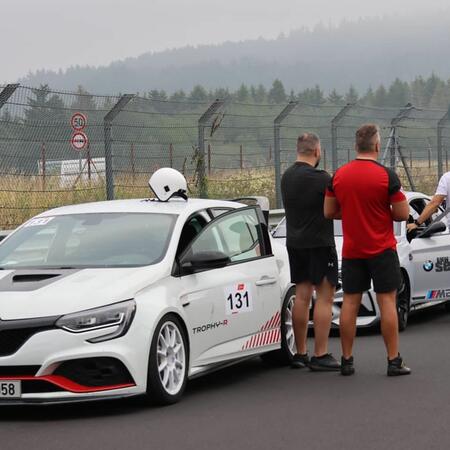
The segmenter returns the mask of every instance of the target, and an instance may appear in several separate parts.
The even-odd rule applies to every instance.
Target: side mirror
[[[417,238],[426,238],[430,237],[435,234],[445,232],[447,227],[444,222],[439,221],[432,224],[424,230],[424,231],[417,235]]]
[[[194,255],[189,252],[182,260],[180,263],[181,268],[184,272],[191,273],[198,271],[210,269],[215,269],[224,267],[231,262],[229,257],[223,253],[218,251],[206,251],[204,252],[200,252]]]

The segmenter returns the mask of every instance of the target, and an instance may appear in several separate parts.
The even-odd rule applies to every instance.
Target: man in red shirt
[[[344,241],[343,247],[342,278],[344,297],[340,318],[340,333],[343,354],[341,368],[342,375],[352,375],[354,372],[352,350],[356,329],[356,321],[361,302],[363,292],[369,290],[372,281],[381,315],[381,329],[388,355],[388,376],[407,375],[411,370],[405,366],[399,353],[398,324],[396,304],[396,294],[401,282],[401,273],[396,248],[397,243],[393,230],[393,221],[406,221],[409,215],[409,207],[405,197],[401,190],[401,183],[396,173],[377,162],[381,145],[380,133],[376,125],[369,124],[361,127],[356,134],[356,146],[357,158],[337,170],[327,191],[324,206],[324,214],[326,218],[335,219],[342,218]]]

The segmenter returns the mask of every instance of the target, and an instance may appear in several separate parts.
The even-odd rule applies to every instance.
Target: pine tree
[[[249,98],[250,93],[246,85],[245,84],[241,84],[240,88],[237,91],[235,95],[236,99],[240,102],[244,102],[248,100]]]
[[[345,102],[348,104],[352,104],[358,102],[359,99],[359,95],[357,91],[353,85],[351,85],[348,91],[345,95]]]
[[[62,99],[59,95],[51,93],[48,85],[40,85],[40,87],[36,89],[32,89],[32,93],[35,98],[29,97],[28,100],[28,107],[25,111],[25,121],[30,122],[44,122],[48,121],[57,122],[66,122],[68,115],[64,107],[64,103]]]
[[[268,98],[269,102],[273,103],[278,104],[285,102],[286,102],[286,93],[284,87],[282,83],[279,79],[276,79],[273,83],[268,95]]]
[[[208,95],[206,91],[202,86],[198,85],[195,85],[189,96],[189,100],[195,102],[204,102],[208,100]]]
[[[389,88],[386,106],[397,106],[401,107],[406,105],[411,99],[410,89],[408,83],[402,81],[398,78],[396,78]]]
[[[256,90],[255,96],[254,99],[255,103],[265,103],[267,100],[267,92],[265,88],[262,84],[259,84]]]
[[[424,96],[425,106],[430,106],[431,99],[439,85],[443,81],[438,78],[435,73],[431,73],[433,74],[425,81],[424,92]]]
[[[421,107],[425,106],[426,101],[425,88],[425,82],[423,78],[421,77],[417,77],[411,84],[411,96],[412,104],[417,107]]]
[[[371,86],[369,88],[363,97],[361,98],[360,103],[367,106],[374,106],[375,96],[374,92]]]
[[[336,89],[333,89],[328,96],[327,99],[328,102],[334,105],[342,105],[345,103],[344,98],[344,97],[337,92]]]
[[[93,95],[92,95],[80,85],[79,85],[76,92],[77,97],[71,106],[71,109],[82,112],[86,113],[96,110],[96,103]]]
[[[387,93],[386,89],[384,85],[380,85],[375,92],[374,97],[374,103],[373,101],[374,106],[378,107],[382,107],[386,106],[388,100],[387,97]]]
[[[182,102],[186,100],[186,93],[182,90],[178,90],[171,95],[169,99],[174,102]]]

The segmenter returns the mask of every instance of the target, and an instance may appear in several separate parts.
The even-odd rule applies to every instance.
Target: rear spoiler
[[[263,213],[267,226],[269,223],[269,219],[270,203],[268,198],[263,196],[247,196],[249,197],[245,197],[233,199],[230,201],[245,203],[250,203],[250,205],[254,204],[258,205],[261,209]]]

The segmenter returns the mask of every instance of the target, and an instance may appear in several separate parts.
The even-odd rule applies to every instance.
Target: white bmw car
[[[0,403],[38,403],[80,401],[141,395],[159,403],[173,403],[181,397],[188,379],[259,354],[290,360],[294,348],[290,312],[289,273],[286,249],[271,239],[261,208],[229,201],[172,198],[166,202],[154,200],[129,200],[94,203],[63,207],[45,212],[28,221],[0,243]]]
[[[400,223],[394,223],[394,229],[397,240],[397,247],[403,278],[403,284],[398,294],[397,303],[400,331],[407,327],[409,312],[418,310],[442,303],[449,309],[450,303],[450,236],[442,208],[420,231],[411,235],[407,233],[406,222]],[[370,327],[379,323],[380,314],[374,291],[370,290],[364,293],[357,321],[357,327]],[[426,195],[416,192],[406,192],[406,196],[410,206],[410,221],[417,219],[431,198]],[[339,289],[336,295],[333,307],[333,318],[332,323],[334,327],[339,327],[339,319],[343,298],[343,292]],[[341,221],[335,221],[335,239],[338,256],[341,261],[343,239]],[[279,242],[285,244],[286,236],[286,226],[284,218],[272,233],[274,238]]]

